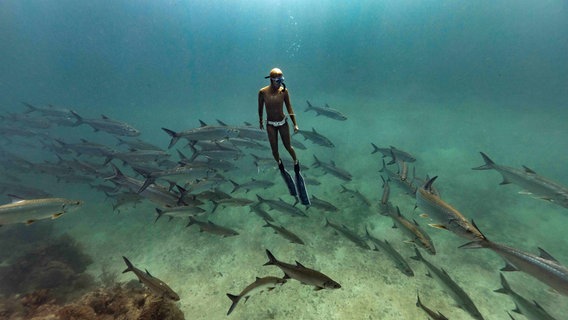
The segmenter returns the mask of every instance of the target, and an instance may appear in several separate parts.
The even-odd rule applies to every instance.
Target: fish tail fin
[[[371,143],[371,144],[373,148],[373,152],[372,150],[371,154],[375,154],[375,153],[379,152],[379,150],[378,146],[373,143]]]
[[[419,295],[418,289],[417,291],[417,300],[416,305],[417,307],[421,307],[422,305]]]
[[[141,193],[142,192],[151,184],[155,182],[155,178],[150,177],[146,179],[142,185],[138,190],[137,193]]]
[[[309,110],[313,108],[313,107],[309,101],[307,99],[306,102],[308,104],[308,108],[307,106],[304,112],[308,112]]]
[[[386,172],[386,164],[384,158],[382,161],[382,168],[378,171],[381,172]]]
[[[217,201],[213,200],[210,201],[214,204],[212,205],[214,205],[212,210],[211,213],[214,213],[218,207],[219,205],[219,203]]]
[[[233,193],[239,189],[240,185],[231,179],[228,180],[233,184],[233,190],[229,193]]]
[[[162,130],[166,132],[167,134],[171,136],[171,140],[169,145],[168,148],[169,149],[174,145],[176,144],[179,139],[179,135],[175,131],[165,128],[162,127]]]
[[[72,123],[72,127],[78,126],[84,123],[83,120],[83,118],[78,114],[75,111],[71,110],[71,114],[76,118],[76,121],[73,125]]]
[[[480,153],[485,163],[484,165],[477,167],[471,169],[473,170],[487,170],[494,169],[495,164],[485,153],[481,152]]]
[[[228,298],[232,301],[232,303],[227,313],[228,316],[235,308],[240,299],[240,296],[235,295],[228,293],[227,294]]]
[[[197,220],[190,216],[189,219],[189,221],[187,225],[185,226],[188,227],[196,223],[197,221]]]
[[[496,292],[505,294],[509,294],[513,291],[502,273],[500,273],[500,276],[502,288],[500,288],[493,291]]]
[[[267,249],[266,248],[266,253],[269,260],[269,261],[264,264],[264,266],[269,265],[275,265],[279,262],[278,261],[271,252]]]
[[[256,193],[257,200],[258,198],[259,203],[265,202],[265,199],[260,196],[257,194]]]
[[[414,256],[410,258],[418,261],[422,261],[424,260],[423,257],[420,252],[416,246],[414,246],[415,252],[415,256]]]
[[[155,223],[157,222],[160,217],[164,214],[164,211],[159,208],[155,208],[156,212],[157,212],[157,216],[154,222]]]
[[[122,273],[131,272],[129,271],[134,271],[134,267],[130,261],[125,257],[123,255],[123,258],[127,266],[127,270],[126,268]]]

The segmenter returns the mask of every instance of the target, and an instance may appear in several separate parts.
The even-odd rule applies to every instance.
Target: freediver
[[[264,87],[259,90],[258,99],[258,112],[260,129],[264,130],[263,110],[265,106],[267,116],[266,129],[273,156],[288,187],[291,195],[300,197],[302,204],[309,205],[310,203],[305,186],[304,180],[300,173],[300,166],[294,149],[291,144],[291,139],[288,121],[288,117],[284,113],[284,104],[291,120],[294,126],[294,134],[299,131],[294,111],[290,101],[290,96],[288,91],[284,82],[283,72],[278,68],[273,68],[265,78],[270,79],[270,85]],[[278,147],[278,134],[280,134],[282,142],[284,146],[291,156],[294,162],[294,170],[296,177],[296,184],[292,179],[289,173],[285,170],[284,165],[280,157]]]

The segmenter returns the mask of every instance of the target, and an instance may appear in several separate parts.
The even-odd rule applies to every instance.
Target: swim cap
[[[266,78],[275,78],[280,77],[284,74],[283,73],[279,68],[274,68],[270,71],[269,76],[264,77]]]

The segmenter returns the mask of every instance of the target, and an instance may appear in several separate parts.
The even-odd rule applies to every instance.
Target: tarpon
[[[298,208],[280,199],[277,200],[265,199],[261,197],[257,194],[257,198],[260,204],[264,203],[267,204],[270,208],[295,217],[308,217],[305,212]]]
[[[12,195],[12,203],[0,205],[0,226],[11,224],[21,223],[30,224],[36,221],[50,218],[55,219],[59,217],[68,211],[76,209],[84,203],[79,200],[72,200],[60,198],[47,198],[24,200]]]
[[[385,148],[379,147],[373,143],[370,144],[373,146],[373,151],[370,153],[373,154],[379,152],[383,155],[383,159],[385,157],[390,157],[392,158],[388,165],[396,163],[397,160],[401,160],[407,162],[415,162],[416,158],[409,153],[405,151],[396,148],[392,146]]]
[[[361,248],[366,250],[370,250],[370,248],[366,241],[355,232],[351,230],[344,225],[341,225],[335,224],[331,222],[326,218],[326,222],[325,226],[327,227],[328,226],[334,229],[344,236],[346,238],[354,243]]]
[[[316,196],[312,194],[311,201],[311,206],[309,207],[313,207],[324,211],[332,212],[336,212],[340,210],[336,207],[336,206],[329,202],[316,197]]]
[[[42,114],[44,116],[49,116],[63,118],[69,118],[73,116],[71,110],[69,109],[61,108],[57,108],[51,105],[47,107],[37,107],[25,102],[21,102],[27,107],[27,109],[24,113],[38,112]]]
[[[262,207],[260,203],[256,203],[256,204],[249,206],[250,210],[251,211],[264,220],[273,222],[274,220]]]
[[[403,180],[401,176],[397,173],[389,169],[383,158],[382,163],[382,167],[379,172],[387,174],[387,179],[397,184],[401,189],[405,190],[408,196],[415,197],[418,187],[414,184],[412,180],[406,179]]]
[[[205,210],[197,206],[178,206],[176,207],[172,207],[156,208],[157,216],[154,222],[155,222],[164,215],[168,216],[170,220],[174,218],[183,218],[200,216],[206,213]]]
[[[416,206],[425,212],[425,213],[437,223],[429,224],[433,227],[448,230],[459,236],[470,240],[479,241],[485,239],[483,235],[474,224],[470,223],[460,212],[441,199],[436,193],[432,191],[432,184],[437,179],[437,175],[429,180],[421,187],[416,191]]]
[[[244,126],[234,126],[231,128],[238,130],[238,138],[244,139],[248,139],[265,141],[266,139],[266,132],[257,127],[253,127],[251,124],[247,123],[246,122]],[[217,119],[217,122],[222,126],[229,127],[231,127],[222,121]]]
[[[269,222],[268,220],[265,220],[266,224],[262,227],[269,227],[273,229],[275,233],[276,233],[290,241],[290,242],[303,245],[305,244],[303,240],[298,236],[285,228],[281,226],[278,226]]]
[[[418,292],[417,293],[417,299],[416,306],[420,308],[428,314],[428,316],[435,320],[450,320],[438,311],[434,311],[422,304]]]
[[[392,246],[387,240],[383,241],[372,236],[366,227],[366,235],[368,239],[372,241],[375,246],[375,250],[380,251],[377,246],[381,248],[391,259],[395,264],[396,268],[400,270],[404,274],[410,277],[414,276],[414,272],[404,257],[396,250]]]
[[[502,273],[501,272],[500,276],[502,288],[493,291],[509,295],[514,300],[516,308],[512,311],[522,314],[529,319],[534,320],[556,320],[547,312],[535,301],[530,301],[513,291]]]
[[[430,275],[436,277],[446,288],[448,293],[451,294],[454,299],[458,304],[461,307],[466,311],[474,318],[478,320],[483,320],[483,317],[469,296],[449,275],[443,268],[439,269],[431,263],[423,258],[419,250],[415,246],[415,252],[416,256],[411,257],[416,260],[421,261],[425,264],[430,271]]]
[[[240,184],[234,181],[229,179],[229,180],[233,185],[233,190],[230,192],[233,193],[239,190],[244,189],[246,194],[247,193],[251,190],[256,189],[266,189],[273,186],[274,182],[266,180],[259,180],[252,178],[251,177],[251,181],[244,182]]]
[[[77,126],[82,124],[86,124],[92,127],[95,132],[100,130],[114,135],[135,137],[140,135],[140,131],[135,128],[129,124],[112,119],[104,115],[101,115],[101,119],[84,119],[78,114],[74,111],[70,111],[77,121],[73,126]]]
[[[369,199],[365,196],[358,190],[349,189],[342,184],[341,186],[342,190],[341,189],[340,193],[345,193],[351,195],[351,197],[355,198],[359,201],[358,202],[368,207],[371,207],[372,205]]]
[[[513,183],[523,188],[524,193],[532,194],[534,197],[554,203],[563,207],[568,208],[568,187],[546,178],[539,175],[533,170],[523,165],[523,170],[513,168],[496,164],[484,153],[481,152],[480,153],[486,164],[472,169],[475,170],[488,170],[493,169],[501,173],[503,180],[500,184],[506,184]]]
[[[141,192],[140,195],[149,200],[160,205],[174,207],[183,204],[185,204],[183,200],[183,194],[178,194],[170,191],[168,188],[152,183]],[[114,171],[113,175],[104,179],[109,180],[118,185],[125,187],[133,192],[138,192],[145,182],[125,175],[115,166],[111,164]]]
[[[324,274],[318,271],[306,267],[297,261],[295,265],[282,262],[277,260],[269,250],[266,250],[266,254],[270,260],[263,265],[274,265],[278,267],[283,271],[285,275],[284,279],[292,278],[299,281],[304,284],[314,286],[315,290],[328,289],[337,289],[341,288],[341,285]]]
[[[200,120],[201,127],[199,127],[180,132],[176,132],[172,130],[166,128],[162,128],[171,138],[170,145],[169,143],[168,149],[175,145],[180,138],[184,138],[190,141],[197,140],[217,140],[237,137],[240,132],[236,129],[231,127],[219,126],[210,126],[206,124]]]
[[[131,262],[127,258],[123,256],[123,258],[128,268],[123,271],[123,273],[132,271],[138,278],[150,291],[154,295],[161,298],[167,298],[175,301],[179,301],[180,299],[179,295],[169,287],[166,283],[159,279],[151,275],[147,270],[145,272],[133,266]]]
[[[418,224],[415,220],[411,222],[402,215],[398,206],[396,208],[396,212],[390,212],[389,215],[393,221],[393,228],[400,228],[402,232],[403,232],[412,239],[411,242],[421,247],[425,250],[431,255],[435,255],[436,251],[432,240],[429,236]]]
[[[319,167],[326,173],[328,173],[342,180],[347,181],[351,181],[352,179],[352,175],[344,169],[337,167],[334,161],[330,161],[330,163],[326,163],[321,161],[314,155],[313,155],[315,162],[312,166]]]
[[[317,132],[314,127],[313,129],[312,127],[312,131],[298,130],[297,134],[298,133],[301,134],[304,138],[306,140],[310,140],[311,142],[321,146],[331,148],[335,147],[331,140]]]
[[[316,116],[322,115],[332,119],[343,121],[347,120],[347,116],[346,116],[339,111],[332,108],[327,104],[325,104],[325,107],[320,107],[314,106],[308,101],[306,101],[308,105],[304,112],[312,111],[316,111]]]
[[[522,271],[530,275],[551,287],[561,294],[568,296],[568,268],[562,265],[546,251],[542,248],[538,248],[540,253],[539,256],[505,245],[490,241],[485,236],[483,241],[475,241],[462,245],[460,248],[474,249],[479,248],[486,248],[490,249],[502,257],[506,262],[505,267],[500,271]]]
[[[288,280],[276,277],[269,276],[261,278],[257,277],[256,276],[256,280],[241,291],[240,295],[234,295],[227,293],[227,296],[231,299],[232,303],[227,313],[227,315],[231,314],[237,305],[240,300],[244,298],[246,302],[253,295],[264,291],[265,290],[270,291],[274,289],[278,286],[280,286],[287,282]]]
[[[207,232],[213,234],[219,235],[223,237],[227,237],[239,235],[237,231],[218,225],[210,221],[204,222],[196,219],[190,216],[189,219],[189,223],[185,226],[188,227],[195,224],[199,226],[201,232]]]

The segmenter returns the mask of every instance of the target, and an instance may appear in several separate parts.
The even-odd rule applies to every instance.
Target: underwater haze
[[[562,266],[568,265],[567,238],[568,204],[550,195],[568,198],[568,2],[563,0],[521,1],[378,0],[374,1],[201,1],[107,1],[27,1],[6,0],[0,1],[0,203],[18,199],[66,198],[85,202],[56,219],[21,218],[17,223],[2,222],[5,206],[0,208],[0,280],[0,311],[6,311],[20,296],[49,288],[57,299],[44,302],[60,307],[108,281],[124,284],[137,277],[127,269],[122,256],[166,283],[181,299],[174,304],[190,319],[421,319],[428,315],[415,305],[417,291],[423,304],[451,319],[475,319],[438,280],[426,276],[427,267],[413,258],[418,240],[392,227],[392,219],[379,214],[387,172],[382,167],[391,168],[391,201],[409,221],[415,220],[430,236],[436,247],[436,256],[422,253],[429,262],[443,269],[467,292],[485,319],[535,319],[530,302],[523,314],[514,313],[516,295],[493,292],[502,287],[501,272],[515,293],[542,306],[552,318],[563,319],[568,312],[568,297],[530,273],[500,271],[506,262],[489,249],[457,249],[469,240],[433,226],[440,222],[416,205],[415,189],[423,187],[427,177],[435,177],[440,198],[463,214],[490,240],[537,255],[542,247]],[[183,137],[176,142],[163,128],[177,133],[198,128],[201,122],[222,131],[230,127],[240,134],[258,126],[258,91],[271,83],[265,78],[273,67],[281,68],[300,132],[292,136],[309,194],[336,207],[295,205],[306,217],[294,216],[293,209],[272,209],[267,200],[294,204],[264,136],[231,142],[230,136],[194,143]],[[33,253],[63,236],[74,240],[88,261],[81,270],[93,278],[93,284],[62,289],[39,279],[24,286],[7,286],[3,280],[30,272],[19,265],[26,253]],[[226,293],[237,295],[258,277],[285,275],[278,267],[266,265],[268,248],[279,261],[311,267],[341,284],[341,289],[313,290],[314,284],[303,285],[293,277],[284,284],[241,301],[227,318],[231,302]],[[210,158],[205,176],[158,178],[150,188],[163,187],[177,202],[157,200],[138,189],[153,171],[193,165]],[[390,243],[414,269],[414,277],[402,275],[385,252],[358,248],[351,237],[328,226],[326,220],[347,228],[370,244],[365,232]],[[515,168],[521,176],[534,182],[535,174],[547,181],[547,195],[517,181],[507,181],[495,170],[470,170],[487,164],[480,151],[502,167]],[[187,216],[169,218],[156,213],[180,204],[198,207],[191,218],[229,228],[239,235],[201,231]],[[305,244],[292,243],[257,214],[260,207],[274,219],[272,223],[296,234]],[[140,141],[158,147],[160,154],[150,160],[128,153],[141,149]],[[102,115],[141,132],[133,138],[101,119]],[[138,183],[129,188],[123,180],[112,183],[113,165]],[[398,149],[413,155],[416,162],[394,157]],[[322,114],[332,109],[348,117],[343,121]],[[215,168],[210,159],[217,157],[229,168]],[[291,157],[280,143],[280,157],[287,162]],[[333,147],[311,137],[310,133],[327,138]],[[55,109],[66,111],[66,116],[49,114]],[[373,144],[390,151],[375,153]],[[151,297],[164,298],[152,290],[146,290]],[[95,128],[87,122],[103,123],[104,128]],[[307,101],[322,110],[310,110]],[[408,179],[401,171],[408,165]]]

